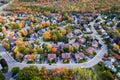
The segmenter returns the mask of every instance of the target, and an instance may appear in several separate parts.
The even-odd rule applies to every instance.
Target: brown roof
[[[48,54],[47,58],[48,56],[48,59],[52,59],[50,58],[55,59],[56,58],[56,54]]]
[[[63,53],[62,56],[63,59],[67,59],[71,58],[71,53]]]

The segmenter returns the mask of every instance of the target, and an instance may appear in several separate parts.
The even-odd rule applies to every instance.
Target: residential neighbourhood
[[[120,19],[117,15],[119,14],[102,13],[82,12],[59,12],[59,10],[49,7],[40,7],[41,9],[39,13],[37,13],[37,6],[36,9],[36,13],[32,12],[22,12],[20,8],[25,9],[22,5],[17,5],[19,6],[14,7],[19,1],[12,0],[6,3],[2,6],[0,6],[0,10],[3,10],[0,13],[0,72],[1,80],[63,80],[81,80],[79,79],[86,80],[119,80],[120,78],[120,23]],[[29,11],[37,5],[37,3],[32,6],[30,6]],[[19,2],[24,4],[27,2],[21,1]],[[58,0],[55,4],[61,4]],[[51,4],[49,0],[47,4]],[[60,76],[64,73],[64,77]],[[27,70],[31,72],[30,75]],[[23,73],[26,76],[22,76]],[[26,5],[27,7],[30,5]],[[54,74],[50,73],[53,72]],[[29,76],[31,77],[24,77]],[[56,75],[56,77],[53,76]],[[88,74],[90,75],[85,75]]]

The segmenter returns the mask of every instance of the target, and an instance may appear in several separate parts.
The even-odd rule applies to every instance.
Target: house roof
[[[86,49],[86,52],[89,53],[93,53],[94,52],[94,48],[92,47],[88,47],[90,48]]]
[[[55,59],[56,58],[56,54],[48,54],[47,58],[48,56],[48,59],[52,59],[50,58]]]
[[[71,58],[71,53],[63,53],[62,56],[63,59],[67,59]]]
[[[76,48],[80,47],[79,46],[79,44],[77,43],[73,43],[72,46]]]
[[[98,42],[97,41],[93,41],[92,43],[92,47],[98,47]]]
[[[73,37],[73,33],[71,32],[67,34],[68,39],[69,38],[72,38]]]
[[[83,38],[82,38],[77,41],[81,44],[82,44],[87,40]]]
[[[114,56],[116,59],[120,59],[120,55],[118,54],[114,54]]]
[[[80,54],[75,54],[75,58],[78,59],[82,59],[86,56],[82,53],[78,53]]]

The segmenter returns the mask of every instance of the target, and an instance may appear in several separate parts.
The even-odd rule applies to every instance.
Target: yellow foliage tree
[[[53,45],[49,44],[45,47],[47,48],[47,52],[51,52],[52,46]]]
[[[69,46],[69,50],[71,53],[74,49],[73,46]]]
[[[63,35],[66,34],[66,30],[63,28],[61,28],[60,31]]]
[[[50,26],[50,22],[48,21],[45,22],[46,26]]]
[[[16,45],[18,46],[23,45],[23,41],[22,37],[20,38],[18,38],[15,42]]]
[[[50,31],[45,31],[43,34],[43,39],[46,40],[50,40],[51,38],[51,36]]]
[[[118,50],[120,48],[119,45],[115,44],[114,47],[115,50]]]
[[[18,46],[16,46],[13,51],[14,53],[18,53],[19,51]]]

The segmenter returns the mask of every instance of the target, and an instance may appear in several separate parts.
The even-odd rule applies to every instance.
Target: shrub
[[[64,58],[63,63],[67,64],[65,63],[69,63],[69,59],[65,59]]]
[[[26,67],[19,71],[18,75],[17,80],[35,80],[33,79],[37,74],[38,76],[39,71],[37,67],[35,66],[28,66],[30,67]],[[39,79],[34,78],[37,80]]]
[[[12,68],[11,72],[12,70],[12,76],[16,75],[19,71],[20,70],[19,67],[16,67]]]
[[[98,34],[102,35],[102,31],[100,30],[96,31],[98,32]]]
[[[4,74],[0,72],[0,80],[5,80],[5,76],[3,75]]]
[[[35,63],[32,59],[31,61],[26,62],[29,64],[34,64]]]
[[[4,67],[2,71],[5,73],[8,72],[8,67],[6,67],[8,66]]]
[[[0,32],[2,32],[2,27],[0,27]]]

